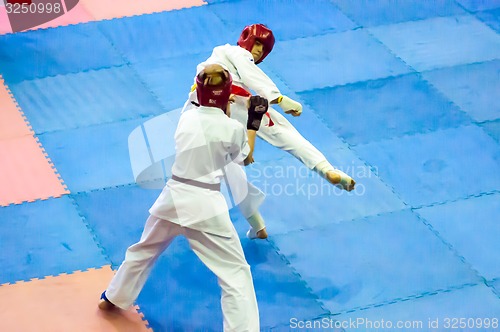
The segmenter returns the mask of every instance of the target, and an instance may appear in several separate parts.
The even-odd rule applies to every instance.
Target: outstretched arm
[[[247,129],[248,142],[249,148],[250,146],[250,151],[248,155],[244,161],[244,164],[245,166],[250,164],[254,162],[253,155],[253,153],[255,145],[256,135],[257,131],[252,129],[248,130]]]
[[[263,115],[267,112],[269,104],[267,99],[259,96],[253,96],[249,98],[248,105],[248,116],[247,125],[248,141],[250,148],[250,152],[245,161],[245,165],[247,165],[254,162],[253,157],[253,153],[255,145],[256,132],[259,130]]]

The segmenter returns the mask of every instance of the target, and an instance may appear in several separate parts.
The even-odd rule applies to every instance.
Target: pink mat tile
[[[8,284],[0,286],[0,331],[17,332],[26,332],[30,331],[47,332],[153,332],[147,326],[147,321],[142,320],[142,315],[137,312],[138,308],[132,308],[127,311],[120,311],[112,313],[101,312],[97,307],[99,297],[102,291],[115,273],[108,266],[98,269],[92,269],[82,272],[77,271],[71,274],[64,274],[39,280],[35,279],[29,282],[22,282],[14,284]]]
[[[122,0],[118,1],[114,0],[81,0],[80,2],[93,17],[97,20],[109,19],[152,13],[157,12],[166,11],[205,5],[206,2],[199,0],[149,0],[145,1],[131,0]]]
[[[58,197],[69,192],[63,184],[47,156],[35,137],[31,136],[25,136],[18,138],[0,140],[0,163],[1,167],[0,178],[0,206],[6,206],[12,204],[19,204],[26,201],[31,201],[53,197]]]
[[[89,22],[94,20],[93,16],[86,11],[83,5],[82,6],[80,1],[75,7],[63,15],[57,18],[42,25],[40,25],[29,30],[48,28],[60,26],[65,26],[74,24],[83,23]]]
[[[6,34],[7,33],[11,33],[12,31],[7,14],[6,9],[5,7],[0,5],[0,35]]]
[[[75,7],[63,15],[56,18],[48,22],[41,25],[36,26],[26,30],[34,30],[55,27],[88,22],[94,20],[93,16],[89,14],[81,3],[78,3]],[[8,33],[12,33],[12,31],[6,11],[5,7],[0,6],[0,35]]]
[[[0,140],[7,139],[29,135],[30,136],[34,135],[32,131],[25,121],[24,118],[15,101],[12,97],[9,90],[4,83],[4,82],[0,75]]]
[[[80,0],[76,6],[65,14],[50,21],[44,24],[26,30],[32,30],[63,26],[99,20],[109,19],[160,12],[205,5],[207,3],[202,0],[149,0],[145,1],[131,0],[122,0],[118,1],[112,0]],[[13,32],[4,6],[0,6],[0,35]]]

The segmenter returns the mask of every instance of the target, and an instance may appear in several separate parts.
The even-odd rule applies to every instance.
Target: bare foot
[[[350,177],[350,182],[349,184],[346,180],[342,180],[341,175],[334,171],[328,171],[326,174],[326,178],[331,184],[335,185],[341,189],[343,189],[347,191],[351,191],[354,189],[356,182],[351,178]]]
[[[257,232],[257,238],[262,239],[266,239],[268,236],[266,229],[266,228],[263,229]]]
[[[255,239],[266,239],[268,236],[266,229],[264,228],[261,230],[257,232],[255,232],[253,228],[250,228],[246,235],[247,235],[248,238],[252,240]]]

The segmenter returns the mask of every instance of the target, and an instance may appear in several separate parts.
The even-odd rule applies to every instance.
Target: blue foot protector
[[[129,66],[124,66],[66,75],[26,81],[11,86],[14,96],[37,134],[59,130],[64,130],[145,117],[163,112],[162,107]]]
[[[492,280],[496,278],[500,278],[500,258],[498,254],[500,251],[500,225],[497,218],[500,214],[500,194],[493,194],[465,200],[461,200],[447,204],[424,208],[416,210],[417,213],[427,220],[446,242],[452,245],[455,250],[483,276],[488,280]]]
[[[494,60],[500,58],[500,37],[497,33],[474,17],[468,16],[443,17],[424,20],[370,28],[370,32],[385,45],[396,55],[417,71],[422,71],[451,66]],[[455,42],[460,39],[460,43]]]
[[[257,23],[265,23],[268,27],[272,29],[278,44],[283,40],[287,40],[327,33],[334,33],[353,29],[357,26],[348,18],[330,1],[325,0],[305,1],[295,1],[295,2],[284,0],[272,1],[259,1],[246,0],[240,1],[225,2],[207,7],[225,22],[231,32],[230,36],[233,44],[237,41],[244,26]],[[289,24],[289,20],[282,19],[286,17],[292,19],[295,24]],[[234,13],[245,13],[245,15],[234,15]]]
[[[97,22],[98,27],[122,55],[129,61],[133,63],[180,56],[196,54],[211,51],[214,46],[234,41],[227,38],[230,32],[218,16],[212,13],[202,6],[186,9],[151,14]]]
[[[472,122],[470,118],[456,106],[438,92],[416,74],[411,74],[402,76],[325,89],[315,90],[305,92],[299,94],[313,110],[319,114],[330,127],[334,133],[340,136],[353,145],[425,131],[434,130],[441,128],[455,127],[461,124],[466,124]],[[493,98],[491,93],[489,100]]]
[[[346,332],[369,331],[383,330],[388,331],[392,330],[403,331],[451,331],[455,330],[470,331],[487,331],[491,332],[498,331],[499,324],[500,301],[491,290],[483,284],[475,285],[452,291],[429,295],[419,298],[415,298],[404,301],[345,314],[334,316],[340,324],[344,324]],[[467,328],[460,329],[460,323]],[[399,328],[396,327],[401,324]]]
[[[79,72],[125,64],[124,60],[97,28],[95,23],[88,23],[50,29],[44,29],[0,36],[0,72],[9,85],[14,83],[36,78]],[[81,50],[91,50],[91,52],[85,52]]]
[[[500,174],[497,170],[500,166],[500,146],[478,126],[473,125],[450,129],[441,130],[431,133],[411,136],[357,146],[353,148],[361,157],[377,169],[382,180],[392,186],[408,204],[414,207],[447,201],[496,190],[500,187]]]
[[[423,77],[433,85],[450,100],[477,121],[481,121],[494,120],[500,118],[500,101],[497,97],[497,92],[500,91],[500,81],[497,74],[500,70],[500,59],[495,61],[459,66],[422,73]]]
[[[126,184],[135,183],[130,164],[128,145],[128,137],[131,131],[142,123],[144,119],[134,120],[76,129],[43,134],[39,136],[40,141],[70,191],[74,193]]]
[[[479,277],[465,264],[414,214],[408,210],[396,212],[338,224],[319,226],[307,231],[300,231],[274,237],[275,244],[303,279],[332,313],[344,312],[355,308],[381,304],[396,299],[431,291],[480,282]]]
[[[100,267],[109,263],[94,240],[91,233],[85,225],[68,196],[57,198],[0,208],[0,237],[2,241],[2,253],[0,257],[0,284],[28,280],[32,278],[41,278],[81,270]]]
[[[385,46],[371,36],[364,29],[339,33],[323,35],[298,39],[276,43],[273,53],[265,60],[267,65],[294,91],[302,91],[375,79],[398,75],[410,72],[409,68],[399,59],[389,52]],[[303,68],[307,63],[307,75],[297,71],[297,68]]]
[[[349,17],[359,24],[365,27],[370,27],[380,25],[385,25],[408,21],[422,20],[428,18],[439,16],[449,16],[461,14],[466,14],[467,12],[457,4],[452,1],[428,2],[430,1],[398,1],[384,0],[374,1],[352,0],[333,0],[334,3]]]
[[[160,331],[175,330],[190,331],[194,330],[213,331],[222,331],[222,313],[220,307],[220,292],[216,278],[198,259],[190,249],[186,239],[181,237],[176,239],[163,255],[159,259],[150,277],[138,299],[138,303],[153,329]],[[261,328],[268,329],[274,326],[288,323],[291,317],[314,318],[326,313],[302,282],[276,253],[267,241],[251,241],[244,238],[243,246],[248,262],[251,266],[260,314]]]

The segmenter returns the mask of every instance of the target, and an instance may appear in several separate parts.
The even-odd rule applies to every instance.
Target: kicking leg
[[[273,109],[269,109],[270,118],[264,117],[262,125],[257,133],[259,137],[265,140],[274,146],[288,152],[297,158],[307,167],[315,171],[327,180],[327,181],[341,189],[351,191],[355,185],[355,181],[349,176],[343,172],[335,168],[328,162],[326,158],[319,150],[300,134],[292,124],[280,113]]]

